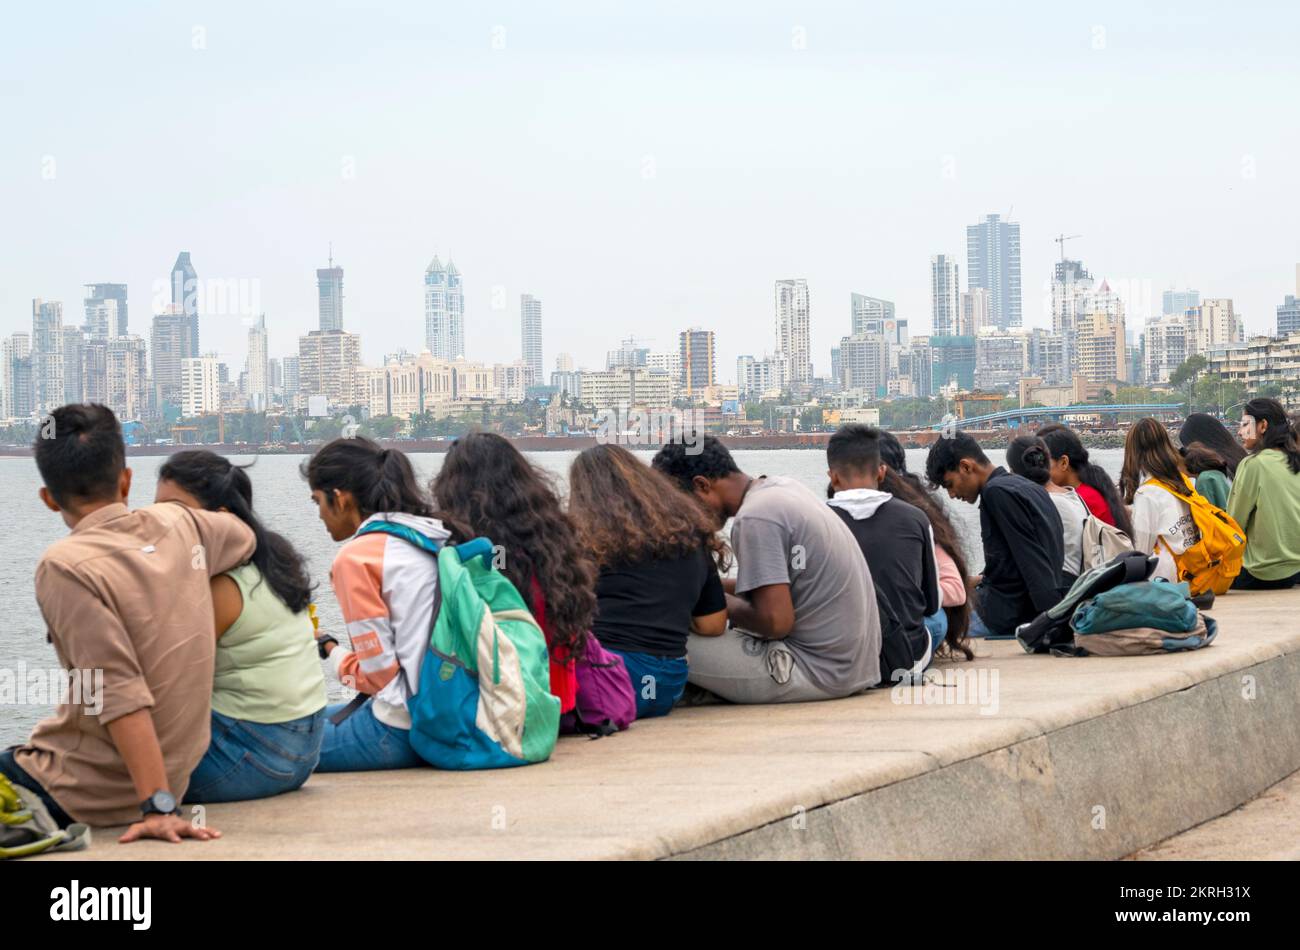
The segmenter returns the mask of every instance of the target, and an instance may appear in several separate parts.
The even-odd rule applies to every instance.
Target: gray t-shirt
[[[780,643],[788,647],[805,673],[822,690],[843,696],[880,683],[881,630],[874,587],[860,548],[847,526],[826,504],[803,485],[787,477],[759,477],[752,482],[731,528],[731,541],[737,565],[736,593],[742,594],[767,585],[789,583],[795,616],[794,630]]]

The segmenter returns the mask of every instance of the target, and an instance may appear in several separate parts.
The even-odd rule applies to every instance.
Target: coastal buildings
[[[181,361],[180,407],[182,417],[190,418],[219,412],[222,408],[221,382],[218,357],[210,354],[205,356],[185,358]]]
[[[310,396],[324,396],[330,406],[349,406],[357,399],[356,372],[360,362],[360,336],[341,330],[316,330],[299,337],[298,356],[298,408],[304,408]]]
[[[34,392],[34,412],[44,414],[63,404],[65,399],[63,356],[63,343],[62,304],[57,301],[45,301],[38,298],[32,302],[32,328],[31,345],[32,381]]]
[[[812,367],[810,355],[810,298],[806,279],[786,279],[776,281],[774,291],[775,321],[775,352],[784,359],[789,374],[787,379],[781,381],[781,386],[805,387],[812,382]]]
[[[939,254],[931,257],[931,324],[932,334],[936,336],[951,336],[957,333],[960,314],[959,268],[957,262],[949,255]]]
[[[424,277],[425,301],[425,346],[434,357],[446,359],[464,358],[465,354],[464,325],[464,299],[461,274],[452,260],[444,267],[436,255],[426,269]]]
[[[343,330],[343,282],[344,270],[333,263],[332,248],[327,267],[316,271],[318,287],[318,328],[323,331]]]
[[[128,329],[128,285],[113,283],[85,284],[84,295],[85,322],[83,326],[86,335],[92,339],[105,339],[127,335]]]
[[[541,301],[529,293],[521,296],[521,348],[523,360],[529,367],[535,384],[542,384],[544,376],[542,314]]]
[[[1020,227],[1018,223],[1002,220],[999,214],[988,214],[982,222],[967,227],[967,273],[968,289],[972,291],[979,289],[988,292],[987,315],[988,324],[1003,330],[1022,327],[1021,269],[1020,264]],[[977,332],[980,326],[968,328],[968,332]]]
[[[716,384],[715,339],[714,331],[692,328],[681,332],[679,338],[680,372],[679,382],[682,392],[687,396],[691,396]]]

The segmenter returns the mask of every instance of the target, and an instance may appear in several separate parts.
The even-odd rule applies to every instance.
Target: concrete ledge
[[[716,706],[677,710],[670,718],[637,723],[625,734],[603,740],[563,739],[550,763],[484,774],[423,770],[314,776],[300,792],[268,800],[208,807],[206,821],[224,831],[221,841],[172,845],[152,841],[119,847],[111,830],[98,829],[91,851],[47,859],[594,858],[1120,858],[1229,811],[1300,768],[1300,631],[1292,618],[1300,604],[1300,591],[1226,595],[1214,608],[1221,631],[1213,647],[1193,653],[1158,657],[1069,659],[1024,655],[1013,642],[982,643],[977,661],[937,668],[997,682],[996,706],[919,704],[923,690],[882,691],[835,702],[773,707]]]

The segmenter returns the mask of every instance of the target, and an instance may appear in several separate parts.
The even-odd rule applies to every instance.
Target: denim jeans
[[[210,803],[249,800],[268,797],[297,789],[304,783],[316,766],[324,733],[325,710],[285,723],[266,724],[232,718],[213,710],[211,714],[211,738],[208,750],[190,777],[189,786],[184,800],[188,803]]]
[[[623,659],[635,694],[638,720],[667,715],[682,694],[687,681],[688,665],[685,657],[678,658],[662,657],[641,653],[619,651],[610,649],[610,653],[615,653]]]
[[[969,638],[1006,639],[1013,639],[1015,635],[1014,631],[1006,633],[1000,633],[990,630],[983,621],[978,612],[972,604],[968,634]]]
[[[410,742],[409,731],[384,724],[374,717],[372,700],[365,703],[336,727],[328,718],[347,705],[339,704],[325,708],[325,735],[316,772],[347,772],[419,767],[427,764],[413,749]]]
[[[931,640],[932,653],[937,652],[940,646],[945,640],[948,628],[948,619],[945,611],[942,607],[933,614],[922,618]]]

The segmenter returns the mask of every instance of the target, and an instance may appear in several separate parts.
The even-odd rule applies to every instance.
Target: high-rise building
[[[318,318],[320,330],[343,330],[343,268],[334,265],[331,250],[327,268],[322,269],[318,268],[316,272],[318,284]]]
[[[1128,367],[1127,348],[1123,310],[1122,306],[1110,310],[1098,308],[1081,317],[1076,327],[1078,360],[1078,372],[1090,381],[1099,383],[1124,382],[1128,380]]]
[[[680,359],[681,373],[679,383],[684,393],[688,396],[695,395],[714,385],[716,380],[714,337],[713,331],[691,328],[680,333]]]
[[[329,331],[316,330],[299,337],[298,369],[300,401],[304,404],[310,396],[325,396],[331,406],[352,406],[358,396],[356,383],[357,369],[360,364],[360,335],[339,330]]]
[[[1052,331],[1059,333],[1072,333],[1082,310],[1081,305],[1084,298],[1092,292],[1093,283],[1091,275],[1084,269],[1080,261],[1069,259],[1055,262],[1052,287]]]
[[[191,418],[219,412],[222,408],[221,389],[221,380],[219,370],[219,359],[214,355],[210,354],[202,357],[186,358],[182,360],[181,406],[182,417]]]
[[[150,344],[154,401],[158,411],[162,412],[166,406],[179,407],[181,398],[182,360],[197,357],[190,355],[194,347],[193,333],[194,325],[193,319],[176,305],[170,305],[162,312],[154,316]]]
[[[1145,369],[1148,384],[1169,382],[1169,377],[1187,358],[1187,317],[1179,314],[1147,320],[1147,327],[1144,334],[1147,351],[1147,365]]]
[[[900,355],[899,373],[910,381],[911,395],[920,398],[930,398],[934,392],[934,351],[930,345],[931,336],[919,336],[912,338],[906,351]]]
[[[541,385],[544,377],[542,312],[541,301],[529,293],[521,296],[521,345],[523,361],[530,367],[535,385]]]
[[[990,292],[983,288],[974,288],[961,294],[961,310],[958,322],[958,335],[974,336],[987,327],[998,327],[992,321]]]
[[[0,351],[0,419],[24,419],[30,416],[34,410],[32,379],[31,338],[27,332],[17,332],[6,338]]]
[[[82,403],[85,399],[83,372],[83,347],[85,336],[81,326],[64,326],[62,346],[64,391],[63,404]]]
[[[1010,392],[1016,388],[1020,379],[1029,374],[1030,335],[1022,330],[1001,330],[994,326],[986,326],[975,335],[976,345],[976,361],[974,375],[974,388],[980,390],[1000,390]]]
[[[1067,384],[1071,379],[1068,361],[1068,354],[1063,334],[1042,328],[1033,328],[1029,333],[1029,375],[1042,379],[1045,385],[1056,386]]]
[[[603,411],[627,407],[667,408],[671,406],[676,393],[676,383],[665,374],[654,372],[644,367],[624,367],[597,372],[584,372],[579,375],[580,401]]]
[[[250,328],[248,334],[246,362],[246,397],[248,407],[254,411],[265,411],[270,405],[271,388],[269,376],[267,334],[264,314],[261,314]]]
[[[283,379],[282,384],[285,406],[290,409],[299,407],[300,380],[299,359],[297,355],[282,357],[281,362]]]
[[[889,344],[883,333],[859,333],[843,337],[839,346],[839,358],[841,374],[839,381],[844,390],[862,390],[868,399],[885,395],[887,390],[889,363]]]
[[[1296,295],[1287,295],[1282,304],[1277,307],[1276,332],[1279,337],[1300,330],[1300,264],[1296,265]]]
[[[775,287],[775,344],[778,355],[784,356],[788,364],[789,380],[782,380],[782,389],[786,385],[801,387],[812,382],[812,366],[810,356],[810,305],[807,281],[803,279],[776,280]]]
[[[464,331],[464,301],[461,274],[451,260],[444,268],[436,255],[426,270],[424,279],[425,293],[425,317],[426,347],[435,358],[450,359],[464,358],[465,354]]]
[[[1162,294],[1162,315],[1167,316],[1175,315],[1181,317],[1189,310],[1200,305],[1200,295],[1198,290],[1165,290]]]
[[[125,335],[128,331],[128,318],[127,285],[113,283],[85,284],[85,323],[84,327],[87,335],[92,339],[106,339],[112,337]]]
[[[951,335],[943,336],[931,335],[928,343],[932,357],[932,395],[946,388],[966,391],[973,390],[976,360],[976,342],[974,337]]]
[[[957,263],[950,255],[941,254],[931,257],[932,336],[951,336],[957,333],[960,312],[959,268]]]
[[[87,337],[81,345],[81,385],[83,402],[108,405],[108,352],[109,340]]]
[[[563,352],[557,355],[555,363],[555,371],[560,372],[572,372],[574,369],[574,363],[572,355],[567,352]]]
[[[1235,313],[1232,298],[1209,298],[1186,311],[1185,318],[1187,325],[1188,355],[1208,353],[1211,348],[1225,344],[1242,342],[1244,335],[1240,317]]]
[[[681,352],[661,351],[652,351],[647,354],[644,365],[654,372],[668,373],[675,381],[681,379]]]
[[[607,351],[606,364],[606,369],[643,367],[647,365],[649,353],[649,347],[638,344],[634,336],[621,341],[619,349]]]
[[[998,214],[988,214],[982,222],[967,227],[968,289],[980,288],[988,291],[990,324],[1001,329],[1022,327],[1022,309],[1020,255],[1020,231],[1018,223],[1002,220]]]
[[[36,412],[43,415],[63,404],[65,399],[63,364],[63,344],[62,303],[55,301],[44,302],[39,298],[33,300],[32,367],[35,407]]]
[[[894,302],[851,292],[851,326],[850,335],[862,333],[885,333],[885,324],[895,321],[895,306]]]
[[[199,301],[200,291],[197,275],[191,261],[189,252],[180,252],[171,272],[171,289],[173,312],[185,314],[188,330],[184,338],[187,347],[181,358],[194,358],[199,356]]]

